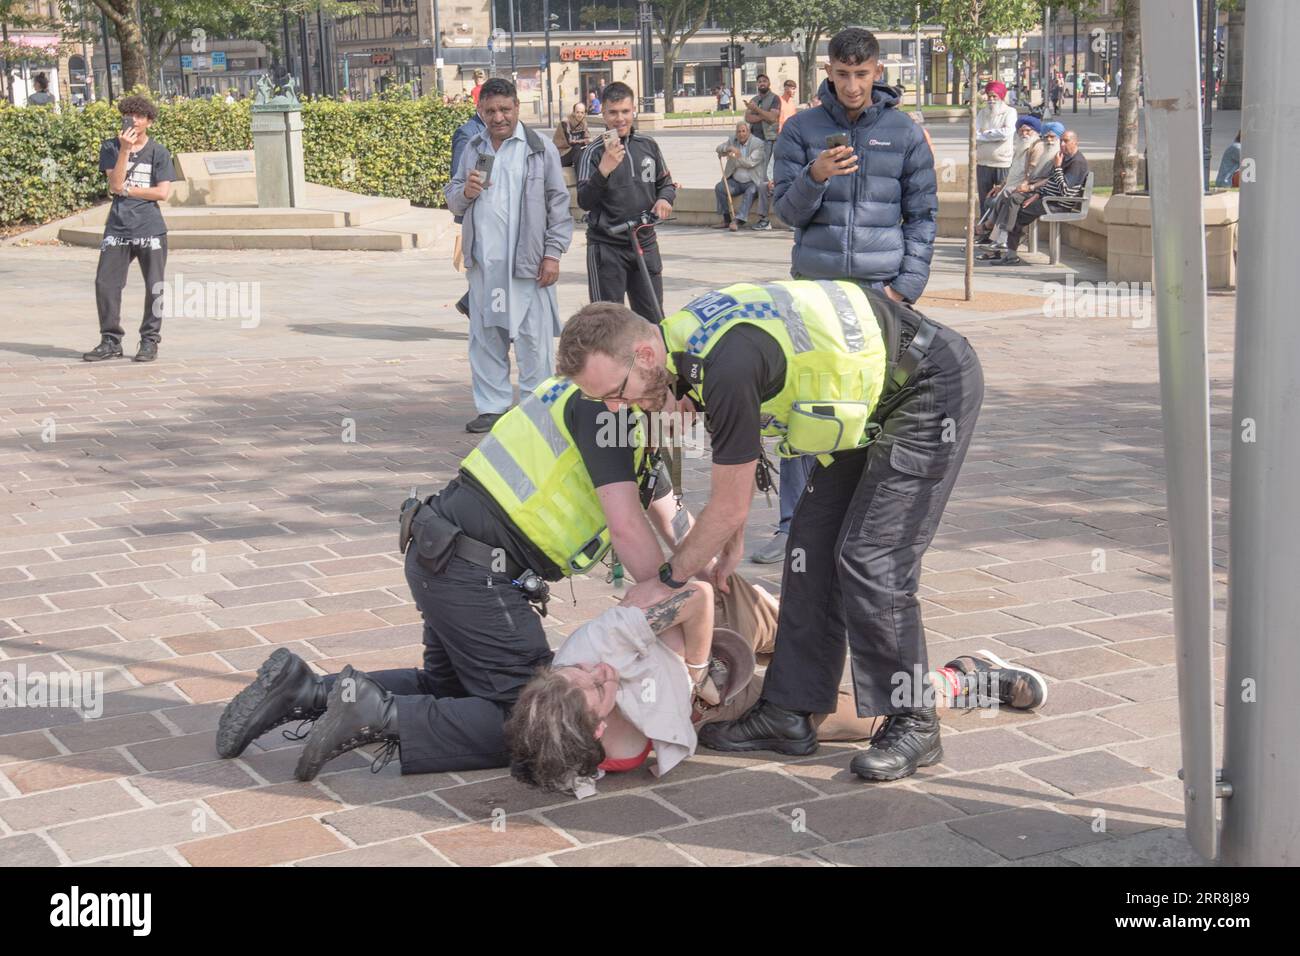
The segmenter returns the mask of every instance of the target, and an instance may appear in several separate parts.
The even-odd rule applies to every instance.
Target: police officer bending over
[[[664,555],[650,523],[669,541],[675,541],[670,481],[650,481],[649,457],[635,432],[632,439],[601,403],[584,400],[576,385],[552,377],[501,418],[460,466],[459,474],[439,494],[407,503],[402,521],[406,579],[424,621],[424,666],[365,674],[349,666],[338,675],[318,677],[302,658],[281,647],[260,667],[256,679],[230,702],[221,717],[216,744],[221,757],[235,757],[264,732],[291,721],[315,721],[296,769],[297,779],[312,780],[326,762],[363,745],[381,743],[376,768],[399,752],[402,774],[507,767],[510,757],[502,726],[524,685],[553,658],[540,619],[551,583],[594,566],[612,544],[635,580],[652,580]],[[652,503],[647,489],[660,492]]]
[[[969,446],[984,392],[980,362],[965,338],[882,295],[849,281],[807,280],[733,285],[700,297],[657,327],[619,305],[592,302],[566,324],[558,345],[557,368],[593,397],[615,395],[651,412],[684,395],[706,415],[712,438],[711,496],[657,578],[636,584],[625,599],[640,606],[657,603],[717,558],[712,574],[719,590],[742,559],[744,528],[762,452],[761,419],[773,416],[766,433],[780,438],[779,454],[819,456],[791,523],[774,653],[760,701],[738,719],[701,728],[700,743],[720,751],[768,750],[806,756],[818,748],[811,715],[833,711],[848,644],[858,713],[890,716],[870,748],[855,757],[851,769],[868,780],[895,780],[942,759],[938,719],[921,677],[929,670],[917,591],[921,566]]]

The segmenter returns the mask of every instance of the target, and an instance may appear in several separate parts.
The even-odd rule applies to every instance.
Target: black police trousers
[[[763,697],[782,708],[810,713],[833,713],[848,648],[859,716],[895,714],[932,703],[922,698],[928,661],[917,590],[923,555],[934,535],[968,449],[985,388],[979,359],[966,339],[941,325],[928,351],[884,422],[880,438],[865,448],[837,455],[831,466],[816,465],[792,518],[784,570],[775,654],[765,680]],[[914,330],[920,315],[899,319]]]
[[[507,577],[454,556],[441,573],[433,574],[422,564],[414,545],[407,550],[405,569],[407,581],[424,623],[423,667],[367,672],[384,689],[396,695],[401,770],[403,774],[485,769],[507,766],[510,758],[502,727],[522,689],[540,668],[550,665],[552,655],[538,613]]]

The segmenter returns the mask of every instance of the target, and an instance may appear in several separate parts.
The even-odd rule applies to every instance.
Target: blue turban
[[[1059,139],[1065,132],[1064,124],[1054,121],[1043,124],[1042,130],[1043,134],[1052,133]]]
[[[1034,116],[1030,115],[1020,116],[1016,123],[1016,127],[1028,126],[1036,132],[1041,135],[1043,127],[1041,120]]]

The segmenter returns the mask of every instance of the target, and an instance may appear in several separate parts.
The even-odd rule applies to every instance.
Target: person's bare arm
[[[654,579],[664,558],[661,547],[642,507],[637,483],[632,481],[604,484],[596,489],[610,533],[613,546],[623,564],[637,582]]]
[[[144,187],[132,186],[129,193],[130,198],[163,202],[169,198],[172,182],[166,181],[151,187]]]
[[[705,582],[693,581],[685,587],[672,592],[669,596],[648,606],[637,605],[630,593],[623,603],[632,606],[641,606],[652,631],[671,648],[680,640],[684,651],[683,656],[689,667],[694,667],[691,675],[693,683],[699,684],[707,673],[705,668],[710,656],[714,617],[714,601],[712,587]]]
[[[671,548],[677,546],[678,540],[673,524],[677,511],[676,501],[672,495],[666,495],[653,501],[646,512],[648,518],[652,526],[658,533],[661,539]],[[688,511],[687,512],[687,521],[692,522]]]
[[[671,560],[674,574],[678,581],[695,574],[705,567],[715,556],[720,558],[715,573],[715,581],[725,594],[725,580],[739,562],[738,551],[743,551],[743,530],[752,499],[756,461],[737,465],[713,464],[711,475],[711,495],[691,531],[677,548]]]

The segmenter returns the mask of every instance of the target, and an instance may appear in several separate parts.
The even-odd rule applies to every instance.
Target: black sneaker
[[[1026,668],[1013,666],[987,650],[981,649],[976,654],[958,657],[945,666],[965,676],[954,696],[953,707],[990,707],[998,704],[1023,709],[1033,709],[1045,703],[1048,695],[1048,686],[1042,675]]]
[[[482,413],[473,420],[466,424],[466,432],[477,434],[489,432],[497,420],[501,418],[503,413]]]
[[[770,231],[772,228],[770,221],[765,218],[760,218],[751,228],[757,231]]]
[[[137,353],[133,358],[133,362],[152,362],[157,358],[158,350],[158,343],[152,340],[142,340]]]
[[[940,737],[940,727],[936,709],[931,707],[890,716],[872,738],[870,749],[857,754],[851,762],[850,769],[862,778],[875,781],[893,781],[909,776],[920,767],[933,765],[942,759],[943,753]]]
[[[293,721],[317,720],[324,711],[327,696],[323,679],[317,676],[302,658],[283,647],[275,650],[259,669],[255,680],[231,700],[221,715],[216,738],[218,754],[224,758],[232,758],[240,755],[252,741],[278,726]]]
[[[383,743],[372,765],[372,771],[377,772],[391,760],[398,749],[396,698],[364,673],[349,665],[337,676],[328,698],[325,714],[317,722],[295,768],[295,778],[305,782],[315,778],[325,763],[349,751],[374,743]]]
[[[789,755],[804,756],[814,753],[818,746],[816,730],[810,716],[786,710],[761,698],[752,708],[736,720],[708,723],[701,727],[698,734],[699,743],[713,750],[727,752],[766,750]]]
[[[96,362],[114,358],[120,358],[124,356],[120,343],[108,338],[104,338],[99,345],[92,350],[83,354],[83,360],[87,362]]]

